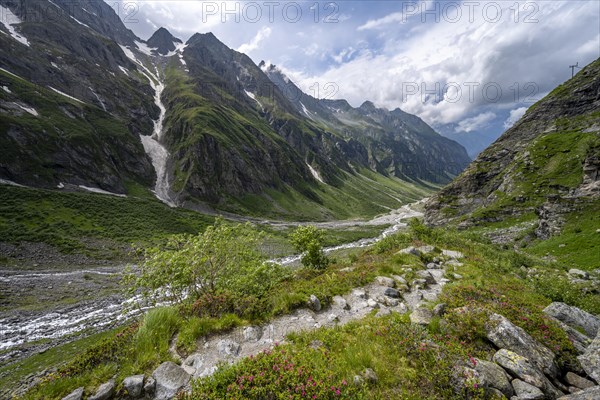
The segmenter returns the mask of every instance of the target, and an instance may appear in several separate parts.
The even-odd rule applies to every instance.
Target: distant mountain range
[[[470,160],[462,145],[441,136],[419,118],[399,110],[378,109],[369,101],[355,109],[343,100],[319,100],[304,93],[276,67],[263,63],[257,66],[248,56],[230,49],[210,33],[193,35],[185,44],[161,27],[145,42],[128,30],[109,5],[99,0],[0,0],[2,16],[0,27],[0,125],[0,179],[24,185],[65,190],[85,188],[125,195],[140,187],[151,189],[165,203],[195,207],[203,205],[229,210],[252,209],[255,201],[271,204],[270,209],[285,208],[276,193],[288,194],[327,208],[326,193],[345,194],[358,178],[369,189],[364,192],[368,202],[370,190],[403,193],[394,182],[405,182],[405,194],[418,188],[447,183],[467,166]]]

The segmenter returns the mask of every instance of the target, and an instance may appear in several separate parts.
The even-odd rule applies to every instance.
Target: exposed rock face
[[[595,338],[600,328],[600,318],[593,315],[576,307],[574,307],[558,302],[554,302],[544,309],[545,313],[573,328],[577,330],[582,329],[588,337]]]
[[[177,393],[181,389],[189,382],[190,376],[184,369],[171,362],[163,362],[152,374],[156,382],[154,400],[171,400]]]
[[[148,39],[147,43],[149,47],[156,49],[155,52],[162,55],[165,55],[175,50],[177,44],[183,44],[182,40],[175,37],[167,30],[165,28],[161,27]]]
[[[509,350],[526,358],[540,370],[552,377],[558,376],[558,369],[554,361],[556,356],[547,348],[539,343],[521,328],[513,324],[506,318],[498,314],[492,314],[486,326],[487,338],[499,348]]]

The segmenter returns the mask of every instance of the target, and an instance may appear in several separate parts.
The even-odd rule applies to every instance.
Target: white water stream
[[[34,314],[24,317],[8,317],[0,320],[0,350],[8,349],[21,344],[42,339],[55,339],[91,328],[96,329],[108,328],[124,321],[142,312],[148,308],[141,305],[143,299],[137,296],[124,301],[111,303],[111,299],[72,306],[67,309],[44,314]],[[407,205],[399,209],[373,219],[369,221],[340,221],[314,224],[318,226],[340,227],[361,225],[365,226],[392,225],[375,238],[364,239],[354,242],[326,248],[324,252],[329,253],[337,250],[366,247],[375,243],[406,226],[403,220],[423,215]],[[2,281],[16,284],[19,279],[38,277],[43,274],[33,273],[8,276],[3,277]],[[283,258],[270,260],[284,265],[288,265],[299,261],[302,255],[293,255]],[[94,271],[87,271],[91,273],[102,273]],[[84,273],[81,271],[68,273]],[[132,305],[140,305],[140,307],[132,307]],[[48,275],[59,275],[63,273]]]

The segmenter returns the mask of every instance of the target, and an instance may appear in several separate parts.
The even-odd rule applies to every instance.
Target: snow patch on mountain
[[[79,188],[83,189],[87,191],[95,193],[108,195],[120,197],[128,197],[124,194],[115,193],[96,188],[90,187],[82,185],[79,185]]]
[[[21,19],[13,13],[9,8],[0,5],[0,21],[6,28],[11,36],[16,40],[25,45],[29,47],[30,46],[29,42],[26,37],[21,34],[17,32],[14,26],[22,23]]]
[[[82,104],[87,104],[81,100],[67,94],[57,89],[50,86],[48,86],[50,89],[57,93],[70,99],[78,102]]]

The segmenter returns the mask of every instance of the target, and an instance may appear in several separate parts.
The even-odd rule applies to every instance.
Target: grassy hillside
[[[194,350],[196,338],[242,325],[256,323],[304,305],[309,294],[315,294],[326,303],[335,295],[347,293],[351,288],[363,285],[379,275],[400,274],[421,269],[431,256],[399,255],[398,250],[410,245],[432,244],[437,248],[458,250],[465,253],[464,263],[454,271],[463,277],[448,284],[439,300],[447,304],[448,313],[441,320],[438,316],[427,328],[411,324],[406,315],[393,314],[379,318],[371,316],[339,328],[322,328],[310,333],[288,335],[289,344],[232,366],[222,367],[213,377],[196,381],[190,399],[242,398],[261,391],[284,391],[311,375],[316,383],[310,393],[321,393],[320,398],[429,398],[460,399],[465,395],[455,391],[452,368],[455,363],[466,362],[474,357],[488,360],[495,350],[485,338],[483,326],[488,312],[501,313],[557,353],[559,365],[573,363],[574,351],[564,332],[541,311],[552,301],[564,301],[596,314],[600,313],[600,296],[584,292],[576,285],[561,284],[565,266],[491,245],[472,233],[427,228],[414,222],[410,231],[392,236],[356,258],[342,260],[323,271],[300,270],[286,278],[262,300],[264,305],[258,315],[225,315],[219,318],[198,317],[188,309],[164,308],[152,311],[124,333],[113,334],[117,340],[103,340],[90,348],[82,349],[41,384],[26,395],[25,399],[58,399],[82,384],[89,393],[99,384],[116,374],[118,382],[131,373],[149,373],[161,362],[172,358],[168,350],[173,334],[178,333],[177,346],[183,352]],[[355,386],[352,378],[366,368],[372,368],[378,376],[378,381]],[[284,361],[293,366],[283,377],[269,372]],[[263,377],[241,388],[233,384],[247,376]],[[467,318],[460,310],[465,306],[478,311]],[[474,397],[483,394],[474,387],[465,389]],[[526,270],[534,268],[537,272],[536,278],[529,276]],[[548,281],[554,282],[552,291],[547,290]],[[31,370],[26,360],[20,367]]]

